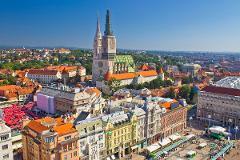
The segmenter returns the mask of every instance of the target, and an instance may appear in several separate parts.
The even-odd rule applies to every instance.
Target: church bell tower
[[[96,82],[99,78],[103,78],[105,74],[109,71],[111,73],[113,73],[114,60],[116,55],[116,39],[114,35],[113,34],[111,27],[111,19],[110,12],[111,11],[107,10],[106,18],[106,22],[105,27],[104,36],[101,36],[100,26],[99,17],[97,23],[97,27],[95,36],[94,41],[94,51],[93,58],[92,73],[92,77],[93,83],[97,83]]]

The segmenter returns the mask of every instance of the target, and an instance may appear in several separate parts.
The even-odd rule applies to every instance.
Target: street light
[[[210,115],[208,115],[208,122],[209,120],[208,129],[210,126],[210,119],[213,117]]]
[[[239,126],[235,126],[234,130],[235,128],[235,139],[236,141],[237,132],[239,128],[237,127]]]
[[[229,124],[229,131],[231,134],[231,124],[233,120],[231,118],[228,120]]]
[[[192,125],[191,127],[191,120],[192,122],[193,118],[191,115],[189,118],[189,124],[191,129]]]

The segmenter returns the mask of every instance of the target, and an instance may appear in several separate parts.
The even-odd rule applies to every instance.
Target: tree
[[[179,96],[181,98],[183,98],[186,99],[189,103],[190,99],[189,98],[191,90],[189,86],[187,85],[183,85],[180,89]]]
[[[193,79],[190,75],[189,77],[185,77],[182,79],[182,83],[185,84],[189,84],[193,82]]]
[[[167,94],[166,93],[166,97],[168,97],[174,99],[176,98],[176,94],[174,88],[172,87],[171,86]]]
[[[113,92],[117,91],[120,87],[121,81],[115,78],[113,78],[107,82],[109,87],[110,91]]]

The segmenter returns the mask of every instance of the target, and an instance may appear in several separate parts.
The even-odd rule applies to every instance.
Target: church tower
[[[106,20],[104,36],[103,37],[103,45],[102,43],[103,49],[103,58],[111,61],[112,60],[113,60],[116,55],[116,39],[114,35],[113,37],[113,31],[112,33],[111,26],[110,12],[111,11],[107,10]]]
[[[93,44],[94,49],[94,53],[93,58],[96,59],[101,58],[102,41],[102,37],[100,29],[100,21],[98,16],[97,23],[97,27],[94,39],[94,46]]]
[[[116,39],[112,32],[111,25],[110,12],[111,11],[107,10],[106,20],[104,36],[101,36],[100,25],[99,20],[98,18],[97,24],[97,28],[94,40],[94,53],[93,58],[92,73],[92,77],[93,83],[97,83],[96,82],[99,78],[103,78],[106,73],[108,72],[113,73],[114,60],[116,55]]]

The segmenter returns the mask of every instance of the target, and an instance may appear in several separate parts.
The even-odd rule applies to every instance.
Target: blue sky
[[[93,38],[96,28],[96,22],[97,14],[100,15],[102,33],[104,28],[106,9],[110,9],[112,16],[112,25],[115,36],[116,34],[118,48],[141,49],[173,50],[204,51],[240,51],[240,0],[0,0],[0,45],[60,46],[64,46],[88,48],[92,47]]]

